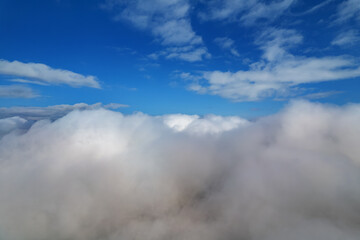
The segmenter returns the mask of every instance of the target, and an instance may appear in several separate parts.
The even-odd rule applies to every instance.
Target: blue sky
[[[79,103],[94,104],[100,102],[104,104],[117,103],[120,111],[126,113],[139,111],[154,115],[174,113],[236,115],[251,118],[275,113],[292,99],[299,99],[336,104],[356,103],[360,101],[360,0],[332,1],[312,1],[280,0],[276,1],[204,0],[104,0],[100,1],[60,0],[26,1],[22,0],[1,0],[0,6],[0,107],[8,109],[12,107],[44,107],[63,104],[72,105]]]

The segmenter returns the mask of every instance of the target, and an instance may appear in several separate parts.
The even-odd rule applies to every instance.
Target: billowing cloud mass
[[[103,109],[75,111],[55,121],[42,120],[35,123],[26,133],[13,130],[0,140],[0,229],[0,239],[15,240],[75,239],[80,240],[159,239],[209,239],[296,240],[310,239],[325,240],[356,240],[360,235],[360,151],[358,145],[360,141],[360,105],[349,105],[342,108],[304,102],[294,102],[281,113],[252,122],[236,117],[172,115],[154,117],[139,113],[127,115]]]
[[[0,59],[0,75],[5,75],[19,77],[29,78],[31,80],[23,79],[15,79],[15,81],[28,82],[26,83],[33,82],[36,84],[42,83],[49,84],[65,84],[74,87],[84,87],[101,88],[99,83],[94,76],[86,76],[67,70],[59,69],[55,69],[48,66],[44,64],[38,63],[25,63],[18,61],[13,61],[11,62],[6,60]]]

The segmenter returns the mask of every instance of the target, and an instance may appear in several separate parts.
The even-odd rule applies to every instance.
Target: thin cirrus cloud
[[[40,96],[34,92],[33,89],[26,86],[18,85],[0,85],[0,98],[34,98]]]
[[[214,240],[223,239],[284,240],[312,239],[321,240],[358,240],[360,235],[360,216],[357,211],[360,207],[360,150],[358,146],[360,139],[360,104],[337,107],[300,101],[294,102],[280,113],[251,122],[237,117],[173,115],[155,117],[140,113],[127,115],[103,109],[75,111],[55,121],[38,121],[29,126],[26,120],[17,117],[0,121],[0,132],[5,134],[0,140],[0,192],[5,194],[0,194],[0,238],[23,240],[47,239],[56,240],[71,239],[104,240],[131,239],[135,240],[200,239]]]
[[[202,38],[196,34],[191,25],[191,21],[189,15],[190,5],[189,1],[185,0],[164,1],[160,0],[151,1],[143,0],[128,1],[114,0],[108,0],[102,7],[116,13],[115,20],[121,20],[129,22],[139,29],[150,31],[153,36],[164,46],[167,46],[163,51],[154,53],[157,57],[164,56],[169,59],[175,58],[191,62],[199,61],[210,56],[205,46],[204,47]]]
[[[257,62],[252,63],[249,70],[242,70],[235,72],[207,71],[200,75],[196,76],[189,74],[180,75],[185,79],[193,82],[188,87],[188,89],[203,94],[207,94],[216,95],[236,101],[257,101],[266,98],[273,98],[291,96],[296,95],[296,87],[301,84],[339,80],[356,77],[360,76],[360,66],[352,59],[344,56],[326,57],[318,58],[292,55],[289,50],[302,42],[302,36],[293,30],[271,28],[264,31],[255,42],[263,52],[261,60]]]
[[[353,19],[359,22],[360,24],[360,0],[348,0],[343,2],[338,6],[337,19],[334,21],[337,23],[342,23],[349,20]]]
[[[239,52],[236,49],[234,45],[234,40],[231,39],[226,37],[217,37],[219,38],[215,38],[214,41],[220,48],[227,50],[229,50],[231,54],[233,54],[235,56],[240,56]]]
[[[264,19],[268,22],[270,22],[277,18],[295,2],[295,0],[286,0],[274,1],[269,3],[265,3],[258,0],[245,1],[229,0],[214,0],[216,1],[206,2],[205,6],[205,10],[199,14],[199,17],[204,20],[219,20],[234,21],[238,21],[245,25],[250,26],[256,24],[259,20]]]
[[[331,43],[333,45],[341,46],[342,47],[351,46],[360,42],[360,36],[359,31],[353,30],[349,30],[339,34]]]
[[[29,78],[31,80],[26,80],[26,82],[42,83],[55,85],[62,84],[68,85],[74,87],[82,87],[101,88],[99,83],[94,76],[87,76],[67,70],[50,68],[52,67],[39,63],[25,63],[18,61],[9,61],[0,59],[0,74],[10,76],[25,78]]]

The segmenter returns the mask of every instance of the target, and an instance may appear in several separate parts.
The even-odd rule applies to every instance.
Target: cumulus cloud
[[[0,85],[0,98],[31,98],[38,97],[38,95],[32,90],[34,89],[25,86],[19,85]]]
[[[101,103],[97,103],[90,105],[83,103],[76,103],[78,104],[70,105],[64,104],[60,105],[56,105],[45,107],[4,107],[0,108],[0,118],[19,117],[29,120],[36,120],[47,119],[54,120],[62,117],[72,111],[77,110],[89,110],[102,108],[112,109],[116,109],[124,107],[128,107],[128,105],[115,103],[112,103],[104,105]]]
[[[327,81],[341,80],[360,76],[360,67],[356,60],[345,56],[312,57],[300,56],[291,54],[289,50],[300,44],[303,39],[301,35],[294,30],[269,28],[259,35],[255,42],[263,52],[260,60],[256,62],[251,63],[248,70],[240,70],[236,72],[208,71],[196,76],[189,77],[189,74],[185,74],[186,79],[195,79],[189,86],[189,89],[202,94],[209,94],[216,95],[236,101],[257,101],[266,98],[283,97],[296,95],[296,87],[301,84],[313,83]]]
[[[99,83],[94,76],[86,76],[66,70],[60,69],[55,69],[48,66],[44,64],[38,63],[25,63],[17,61],[9,61],[0,59],[0,74],[3,75],[30,78],[31,80],[24,79],[28,83],[34,81],[35,84],[41,83],[50,84],[65,84],[74,87],[84,87],[101,88]]]
[[[42,120],[35,123],[26,133],[12,132],[0,139],[0,192],[5,194],[0,194],[0,238],[12,240],[73,239],[85,240],[100,239],[108,240],[123,239],[219,239],[288,240],[312,239],[325,240],[347,239],[356,240],[360,234],[359,218],[360,202],[360,154],[358,146],[360,131],[360,105],[351,105],[341,108],[303,102],[295,102],[281,113],[250,123],[240,118],[212,116],[203,118],[195,116],[173,115],[153,117],[139,113],[125,116],[120,113],[102,109],[75,111],[53,122]]]
[[[235,21],[239,21],[245,25],[249,26],[257,23],[261,20],[266,20],[267,22],[271,22],[284,13],[296,0],[282,0],[274,1],[267,3],[257,0],[244,1],[232,0],[214,0],[212,1],[203,1],[205,4],[205,10],[199,15],[202,19],[207,20],[218,20]]]
[[[209,56],[206,47],[204,47],[202,38],[196,34],[192,27],[189,12],[191,7],[188,0],[173,0],[171,1],[155,0],[150,1],[146,0],[125,0],[109,0],[102,6],[105,8],[113,11],[117,13],[115,19],[128,21],[138,28],[150,31],[158,40],[163,45],[168,47],[161,54],[155,53],[159,56],[164,55],[168,58],[175,58],[191,62],[195,61],[199,61]],[[183,50],[179,53],[179,49]],[[185,47],[188,50],[184,51]]]

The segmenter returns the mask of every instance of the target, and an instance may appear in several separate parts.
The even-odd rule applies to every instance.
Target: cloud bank
[[[329,240],[341,239],[356,240],[360,234],[360,188],[360,152],[358,147],[360,132],[360,105],[351,105],[341,108],[303,102],[294,102],[281,113],[252,122],[236,117],[172,115],[152,117],[141,113],[125,116],[120,113],[102,109],[75,111],[55,121],[42,120],[35,123],[26,133],[15,131],[14,124],[8,127],[13,129],[0,140],[0,226],[0,238],[9,240],[76,239],[80,240],[151,239],[210,239],[295,240],[306,239]]]

